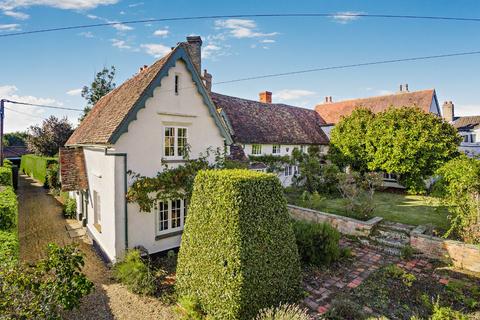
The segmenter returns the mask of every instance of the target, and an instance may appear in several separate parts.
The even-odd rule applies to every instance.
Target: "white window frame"
[[[284,176],[291,176],[293,173],[293,166],[289,165],[286,165],[284,169]]]
[[[272,146],[272,154],[280,154],[281,152],[281,145],[279,144],[275,144],[273,145]]]
[[[171,233],[176,233],[183,230],[185,221],[187,214],[187,199],[175,199],[171,200],[159,201],[156,206],[155,211],[155,227],[156,235],[159,236],[163,235],[167,235]],[[167,211],[167,228],[163,230],[160,230],[160,222],[166,220],[161,220],[160,213],[161,203],[167,203],[168,206]],[[173,228],[173,203],[180,200],[180,210],[179,225]]]
[[[251,154],[254,155],[261,155],[262,153],[262,145],[260,144],[252,144],[252,149]],[[255,148],[253,148],[257,146],[258,147],[258,151],[257,149],[258,152],[254,152]]]
[[[179,155],[178,150],[179,145],[178,144],[179,137],[178,134],[179,129],[185,129],[186,131],[185,138],[184,153],[186,150],[188,145],[189,137],[189,131],[187,127],[181,126],[164,126],[163,129],[163,157],[166,159],[184,159],[182,158],[186,155],[185,154],[181,155]],[[166,137],[166,129],[170,129],[170,128],[174,130],[174,154],[172,155],[166,155],[165,149],[166,147],[165,141]]]

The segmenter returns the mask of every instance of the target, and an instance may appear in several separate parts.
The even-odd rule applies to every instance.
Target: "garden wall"
[[[430,258],[446,261],[448,263],[452,263],[454,267],[474,272],[480,273],[480,246],[472,245],[457,241],[444,239],[424,234],[426,228],[422,226],[419,226],[410,233],[410,245],[415,249],[421,252],[425,255]]]
[[[44,184],[45,184],[46,180],[47,170],[48,166],[52,163],[58,163],[58,159],[51,157],[44,157],[30,154],[28,155],[22,155],[21,161],[20,170],[31,177]]]
[[[380,217],[375,217],[367,221],[362,221],[351,218],[318,211],[306,208],[304,208],[292,205],[288,205],[288,208],[292,217],[303,220],[320,223],[323,222],[327,222],[333,226],[343,234],[355,236],[368,237],[370,234],[374,226],[384,219]]]

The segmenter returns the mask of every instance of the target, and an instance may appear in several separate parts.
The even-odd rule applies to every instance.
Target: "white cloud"
[[[19,105],[19,106],[6,103],[6,107],[12,110],[6,110],[5,123],[5,131],[9,132],[21,130],[22,131],[27,129],[31,125],[37,124],[42,121],[41,118],[46,118],[48,115],[46,109],[44,109],[32,106]],[[59,106],[62,104],[52,98],[41,98],[33,96],[25,96],[19,95],[19,89],[13,85],[0,86],[0,95],[2,98],[29,103]],[[11,111],[13,110],[17,110],[19,112]]]
[[[20,30],[20,25],[18,24],[0,24],[0,32],[5,31],[16,31]]]
[[[216,29],[224,29],[228,30],[229,35],[235,38],[244,38],[267,37],[274,36],[278,34],[278,32],[264,33],[256,31],[257,27],[256,22],[252,20],[240,19],[228,19],[226,20],[216,20],[214,24]]]
[[[141,48],[143,48],[147,54],[154,56],[155,58],[159,58],[164,56],[169,53],[170,53],[171,49],[171,48],[161,44],[156,44],[150,43],[148,44],[143,44],[142,43]]]
[[[27,14],[22,12],[7,10],[5,11],[3,11],[3,13],[4,15],[12,17],[19,20],[27,20],[30,16]]]
[[[74,96],[80,96],[82,91],[82,88],[77,88],[79,89],[73,89],[66,92],[67,95]]]
[[[154,31],[153,35],[161,37],[167,37],[169,33],[169,30],[165,29],[159,29],[155,31]]]
[[[265,39],[260,41],[262,43],[275,43],[276,41],[272,39]]]
[[[119,31],[129,31],[134,29],[133,27],[125,25],[126,24],[116,23],[118,21],[108,21],[108,23],[115,23],[117,24],[113,24],[112,27]]]
[[[202,57],[207,59],[212,57],[218,54],[222,49],[221,47],[214,44],[208,44],[202,48]]]
[[[129,4],[128,7],[132,8],[134,7],[141,6],[145,3],[142,2],[137,3]]]
[[[5,10],[12,10],[18,8],[22,8],[34,6],[45,6],[68,10],[81,10],[92,9],[102,5],[107,5],[116,4],[119,0],[4,0],[0,2],[0,9]]]
[[[92,32],[88,31],[89,32],[81,32],[77,35],[80,35],[86,38],[94,38],[94,34]]]
[[[281,101],[289,101],[296,100],[302,98],[314,96],[316,93],[312,91],[299,89],[284,89],[286,90],[282,90],[275,93],[273,93],[273,96],[276,100]]]
[[[97,16],[92,14],[87,14],[86,16],[91,19],[93,20],[98,19],[99,19],[101,18]]]
[[[354,21],[359,19],[360,17],[359,15],[364,13],[362,12],[356,12],[348,11],[346,12],[339,12],[335,15],[333,16],[333,20],[338,23],[342,24],[346,24]]]
[[[117,39],[111,39],[110,41],[112,42],[112,46],[116,47],[120,49],[131,49],[131,46],[126,43],[126,41]]]
[[[383,90],[378,90],[376,91],[377,95],[381,95],[379,96],[385,95],[389,95],[394,94],[394,92],[390,90],[389,90],[381,89]]]

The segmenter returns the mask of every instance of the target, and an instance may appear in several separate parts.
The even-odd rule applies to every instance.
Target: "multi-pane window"
[[[177,199],[164,201],[159,202],[157,208],[157,234],[164,234],[177,231],[182,230],[184,225],[187,211],[185,199]]]
[[[285,176],[289,176],[292,175],[293,170],[291,169],[293,169],[292,166],[288,165],[286,165],[284,169],[284,174]]]
[[[281,149],[280,145],[273,145],[272,150],[272,154],[280,154],[281,150]]]
[[[253,144],[252,147],[252,154],[255,155],[260,155],[262,153],[261,146],[260,144]]]
[[[307,150],[307,146],[303,145],[301,145],[300,149],[302,153],[305,153]]]
[[[164,127],[164,156],[172,158],[176,157],[180,158],[186,155],[187,149],[187,128],[175,127]]]

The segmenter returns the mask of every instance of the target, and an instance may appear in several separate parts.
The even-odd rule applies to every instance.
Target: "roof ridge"
[[[336,102],[320,103],[315,106],[327,105],[330,105],[338,103],[344,103],[353,101],[366,100],[378,98],[392,97],[401,95],[418,93],[430,91],[435,92],[434,88],[430,89],[427,89],[414,91],[404,92],[398,92],[389,94],[373,96],[360,98],[356,98],[343,100],[335,101]]]
[[[291,105],[283,103],[266,103],[256,100],[255,100],[244,98],[228,95],[223,94],[215,92],[210,92],[213,94],[220,95],[226,97],[243,100],[253,102],[267,106],[281,106],[290,108],[294,108],[299,109],[311,111],[315,112],[315,110],[309,108],[298,106]]]

